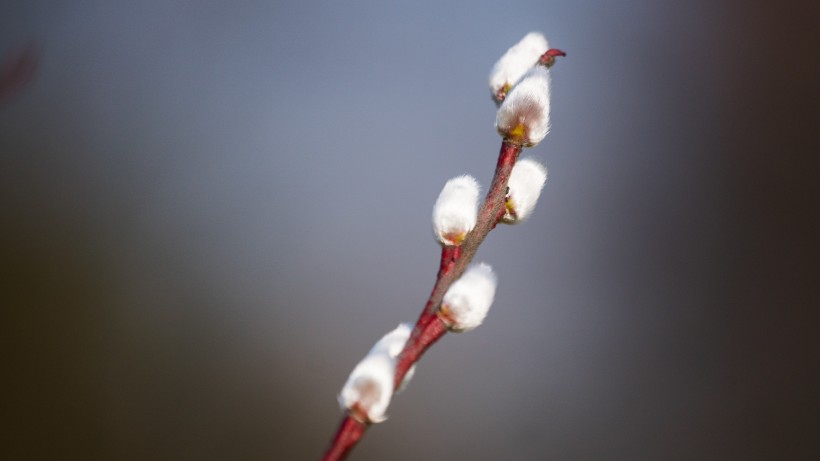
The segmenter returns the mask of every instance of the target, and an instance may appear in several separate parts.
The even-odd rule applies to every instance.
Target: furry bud
[[[528,218],[534,209],[547,179],[547,170],[545,166],[533,159],[527,158],[518,161],[513,168],[508,184],[509,190],[506,199],[506,213],[502,219],[504,223],[511,224],[518,223]]]
[[[339,397],[339,405],[356,418],[369,423],[377,423],[386,420],[386,412],[394,392],[393,384],[396,359],[401,352],[410,335],[412,328],[407,324],[400,324],[397,328],[386,335],[376,343],[367,355],[354,369],[343,387]],[[413,370],[407,373],[401,387],[403,388],[410,379]]]
[[[537,32],[530,32],[515,45],[510,48],[494,65],[489,78],[489,84],[492,96],[496,104],[500,104],[512,87],[516,85],[523,75],[538,62],[540,57],[548,50],[548,42],[542,34]]]
[[[493,301],[497,283],[497,279],[490,266],[484,263],[480,263],[469,267],[461,277],[455,281],[444,295],[439,315],[451,331],[459,332],[472,330],[481,324],[486,316]]]
[[[465,175],[451,179],[446,183],[435,204],[433,212],[433,226],[436,237],[443,245],[450,245],[457,246],[461,244],[466,236],[476,225],[480,188],[477,181],[471,176]]]
[[[542,66],[532,68],[511,91],[497,112],[496,127],[500,135],[507,141],[527,147],[535,146],[545,137],[549,130],[550,92],[550,79],[549,70]]]

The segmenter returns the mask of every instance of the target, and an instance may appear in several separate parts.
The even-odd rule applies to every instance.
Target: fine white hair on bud
[[[531,147],[543,140],[549,130],[550,94],[550,75],[549,70],[542,66],[536,66],[527,72],[518,84],[514,87],[501,105],[497,112],[496,125],[499,134],[507,141],[527,147]]]
[[[369,354],[387,354],[394,362],[397,361],[399,356],[411,334],[413,329],[412,325],[406,323],[402,323],[395,329],[386,335],[374,345]],[[399,386],[395,391],[396,394],[402,392],[406,387],[412,378],[415,372],[415,365],[413,365],[406,373],[402,381]]]
[[[536,64],[542,54],[546,52],[549,47],[546,39],[540,32],[530,32],[504,54],[493,66],[489,79],[489,85],[494,100],[499,105],[512,87],[516,85],[521,78],[530,68]]]
[[[508,184],[509,189],[506,199],[506,211],[502,221],[509,224],[518,223],[528,218],[534,209],[547,179],[547,171],[546,167],[534,159],[526,158],[518,161],[513,167]]]
[[[479,200],[480,187],[476,179],[468,175],[464,175],[449,180],[442,190],[435,204],[433,212],[433,228],[438,241],[444,245],[452,245],[457,246],[461,244],[466,236],[476,225]]]
[[[412,326],[407,323],[402,323],[396,328],[382,337],[372,348],[368,354],[386,354],[392,359],[396,359],[401,352],[412,331]]]
[[[368,355],[355,367],[344,386],[339,396],[340,406],[356,418],[369,423],[377,423],[386,420],[386,411],[393,393],[393,379],[394,363],[387,355]]]
[[[373,423],[383,422],[386,418],[386,412],[394,391],[393,383],[394,379],[395,363],[411,333],[412,329],[408,324],[400,324],[397,328],[384,336],[374,345],[367,355],[354,369],[345,383],[339,396],[339,405],[353,416],[366,422]],[[401,386],[403,388],[412,376],[413,368],[406,375]]]
[[[459,332],[472,330],[481,324],[486,316],[492,304],[496,289],[497,279],[490,265],[483,263],[470,266],[464,274],[455,282],[451,286],[444,295],[439,315],[451,331]]]

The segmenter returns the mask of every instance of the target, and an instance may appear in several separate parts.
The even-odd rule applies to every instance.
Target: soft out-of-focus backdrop
[[[0,5],[0,58],[32,43],[39,63],[32,82],[0,105],[0,267],[2,271],[3,451],[12,459],[318,459],[341,418],[334,398],[353,365],[382,333],[418,315],[432,284],[438,255],[429,224],[432,204],[446,178],[469,172],[488,185],[499,144],[486,80],[491,64],[526,32],[539,30],[569,55],[553,71],[553,130],[544,143],[525,153],[546,161],[551,177],[534,217],[523,226],[498,228],[478,255],[496,268],[501,284],[487,323],[473,333],[446,336],[423,360],[409,390],[394,400],[389,422],[372,428],[352,456],[356,460],[495,459],[810,459],[817,455],[820,420],[817,333],[817,190],[818,70],[815,10],[740,2],[563,1],[443,2],[116,1],[91,0],[79,2],[6,1]]]

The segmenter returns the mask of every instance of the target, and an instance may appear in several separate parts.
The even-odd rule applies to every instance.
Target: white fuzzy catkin
[[[371,349],[369,354],[386,354],[392,359],[396,359],[402,350],[412,331],[412,326],[407,323],[402,323],[396,328],[382,337]]]
[[[499,133],[505,140],[528,147],[534,146],[544,139],[549,130],[550,94],[550,74],[548,69],[542,66],[536,66],[526,73],[520,81],[509,93],[497,112],[496,126]]]
[[[459,279],[453,283],[443,297],[440,315],[450,330],[458,332],[472,330],[481,324],[486,316],[493,301],[497,283],[497,278],[488,264],[482,263],[469,267]]]
[[[537,62],[541,55],[547,51],[549,47],[546,38],[539,32],[530,32],[515,45],[508,49],[506,53],[494,64],[489,79],[489,85],[494,99],[499,102],[497,96],[500,91],[506,92],[518,83],[522,76]]]
[[[508,183],[509,191],[506,202],[506,212],[503,218],[503,222],[510,224],[518,223],[528,218],[534,209],[547,179],[547,171],[546,167],[534,159],[526,158],[518,161],[513,168]]]
[[[386,412],[394,391],[393,385],[396,360],[410,335],[412,328],[407,324],[400,324],[397,328],[384,336],[374,345],[366,356],[354,369],[345,383],[339,396],[339,404],[344,409],[350,411],[356,408],[356,415],[364,417],[369,423],[377,423],[386,420]],[[401,386],[403,388],[409,380],[414,370],[412,368],[407,374]]]
[[[464,175],[449,180],[442,190],[435,204],[433,212],[433,229],[438,240],[444,245],[460,245],[465,237],[476,226],[480,188],[479,184],[472,176]]]
[[[386,354],[395,362],[403,349],[413,330],[413,326],[407,323],[402,323],[395,329],[386,335],[374,345],[368,355],[377,354]],[[395,391],[396,394],[402,392],[406,387],[412,378],[415,372],[415,365],[413,365],[406,373],[402,381],[399,386]]]

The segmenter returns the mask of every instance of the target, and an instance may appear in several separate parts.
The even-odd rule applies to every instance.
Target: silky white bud
[[[506,212],[503,218],[503,222],[510,224],[521,222],[531,215],[547,179],[547,170],[545,166],[533,159],[527,158],[518,161],[513,167],[508,184],[509,190],[506,199]]]
[[[395,363],[397,360],[412,332],[413,326],[407,323],[402,323],[395,329],[386,335],[374,345],[368,355],[379,354],[387,354]],[[412,378],[415,372],[415,365],[413,365],[406,373],[402,381],[399,386],[395,391],[396,394],[402,392],[406,387]]]
[[[371,423],[377,423],[386,420],[385,414],[394,391],[393,385],[396,360],[410,335],[412,328],[407,324],[400,324],[397,328],[386,335],[377,342],[365,357],[354,369],[343,387],[339,397],[340,406],[355,416],[360,417]],[[406,375],[401,387],[404,387],[412,375],[413,368]]]
[[[481,324],[486,316],[493,301],[497,283],[497,279],[490,266],[484,263],[471,266],[456,282],[455,281],[444,295],[439,314],[450,330],[458,332],[472,330]]]
[[[542,66],[536,66],[526,73],[520,81],[509,93],[497,112],[496,125],[499,134],[507,141],[528,147],[536,145],[545,137],[549,130],[550,92],[550,77],[549,70]]]
[[[386,354],[392,359],[396,359],[401,352],[412,331],[412,326],[406,322],[398,325],[395,329],[383,336],[371,349],[369,354]]]
[[[438,240],[444,245],[461,245],[466,235],[476,226],[480,188],[478,183],[472,176],[464,175],[452,179],[447,182],[441,192],[435,204],[433,212],[433,229]]]
[[[536,64],[542,54],[548,50],[548,42],[542,34],[537,32],[530,32],[515,45],[510,48],[494,65],[489,78],[489,84],[492,95],[496,103],[500,103],[504,96],[521,78],[530,68]]]

